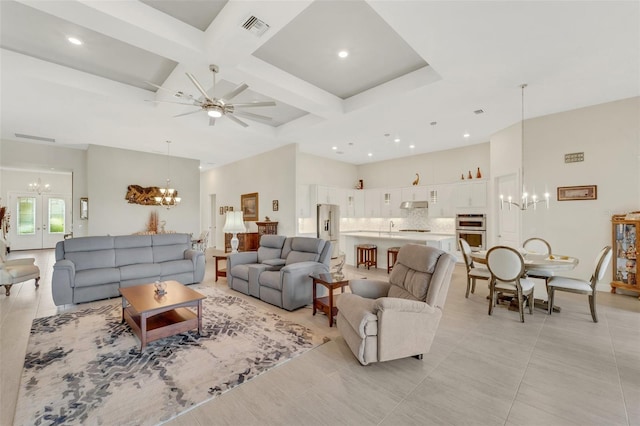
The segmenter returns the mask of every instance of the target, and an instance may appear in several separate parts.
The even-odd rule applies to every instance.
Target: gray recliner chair
[[[260,297],[260,291],[258,283],[258,277],[261,272],[270,269],[279,269],[285,264],[285,260],[281,258],[282,251],[286,238],[285,236],[277,235],[262,235],[260,241],[260,245],[257,251],[247,252],[240,252],[229,255],[228,259],[227,276],[228,286],[235,290],[252,296],[258,298]]]
[[[337,301],[338,312],[337,319],[337,327],[351,350],[362,365],[412,356],[420,358],[428,352],[435,336],[442,313],[456,261],[455,257],[439,249],[427,246],[408,244],[401,248],[388,282],[375,280],[351,280],[349,285],[353,294],[342,294]]]

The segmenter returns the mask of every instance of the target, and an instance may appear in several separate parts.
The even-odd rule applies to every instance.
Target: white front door
[[[500,199],[500,195],[504,195],[504,202],[503,207],[498,209],[497,232],[497,244],[517,248],[520,246],[520,211],[518,207],[514,206],[510,208],[507,202],[508,197],[511,196],[514,201],[519,202],[519,193],[516,173],[497,177],[497,189],[498,193],[496,199]]]
[[[71,232],[72,211],[71,206],[71,196],[63,194],[39,194],[31,192],[20,193],[13,192],[9,194],[9,205],[11,217],[9,233],[9,241],[11,250],[27,250],[49,248],[54,248],[57,242],[64,239],[64,235]]]

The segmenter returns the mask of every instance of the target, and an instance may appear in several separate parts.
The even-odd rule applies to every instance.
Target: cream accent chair
[[[552,251],[550,244],[545,240],[541,238],[534,237],[528,239],[523,243],[523,247],[528,254],[551,255]],[[527,271],[527,277],[534,278],[543,279],[547,285],[549,280],[554,275],[553,271],[547,270],[539,270],[531,269]]]
[[[4,285],[6,296],[10,296],[10,290],[12,285],[33,279],[35,279],[35,286],[39,288],[40,271],[38,267],[34,264],[35,258],[24,258],[11,260],[7,260],[6,256],[7,248],[4,240],[0,238],[0,285]]]
[[[389,277],[389,282],[374,280],[350,280],[351,293],[341,294],[337,301],[338,312],[337,319],[337,327],[351,350],[362,365],[412,356],[422,359],[423,354],[428,352],[435,336],[442,313],[456,261],[455,257],[436,248],[420,245],[411,244],[402,246],[398,254],[397,261]]]
[[[518,302],[520,321],[524,323],[524,309],[525,297],[529,308],[529,313],[533,315],[534,282],[524,277],[524,260],[521,254],[516,250],[510,247],[504,246],[495,246],[488,251],[487,256],[487,264],[488,268],[491,273],[490,286],[490,295],[489,310],[488,314],[492,315],[495,304],[499,293],[510,293],[515,295]]]
[[[491,274],[488,269],[481,267],[476,267],[471,256],[471,248],[466,240],[459,238],[459,246],[465,263],[467,275],[467,286],[465,296],[467,299],[469,296],[469,292],[474,293],[477,279],[489,281]]]
[[[607,268],[612,256],[612,248],[609,246],[605,246],[598,255],[595,262],[595,270],[588,281],[573,278],[558,276],[551,278],[548,283],[548,313],[551,315],[554,303],[555,291],[563,291],[588,295],[590,309],[593,321],[597,323],[598,321],[596,309],[596,285],[599,280],[603,279]]]

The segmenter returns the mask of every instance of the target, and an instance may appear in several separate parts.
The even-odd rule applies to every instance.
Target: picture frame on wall
[[[224,208],[222,205],[219,209],[219,213],[220,215],[224,215]]]
[[[241,194],[241,208],[243,215],[245,221],[257,221],[259,214],[259,205],[258,193]]]
[[[557,200],[560,201],[585,200],[597,200],[597,185],[587,185],[585,186],[580,186],[558,187],[557,190]]]
[[[272,210],[274,211],[278,211],[279,209],[279,201],[277,200],[273,200],[272,203]]]

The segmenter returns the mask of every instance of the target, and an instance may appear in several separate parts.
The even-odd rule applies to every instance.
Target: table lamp
[[[226,213],[226,221],[223,229],[225,233],[232,233],[231,246],[232,250],[231,253],[237,253],[238,249],[239,241],[237,237],[237,233],[246,231],[243,219],[243,211],[230,211]]]

